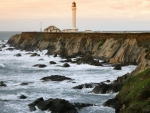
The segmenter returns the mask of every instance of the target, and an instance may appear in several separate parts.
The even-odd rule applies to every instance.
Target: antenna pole
[[[41,25],[40,30],[42,33],[42,22],[40,22]]]

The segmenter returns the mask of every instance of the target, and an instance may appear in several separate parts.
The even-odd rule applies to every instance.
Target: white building
[[[92,33],[92,30],[85,30],[86,33]]]
[[[61,30],[54,26],[50,26],[45,29],[44,28],[44,32],[61,32]]]
[[[62,30],[62,32],[77,32],[79,30],[77,29],[66,29]]]
[[[72,8],[71,6],[72,10],[72,28],[70,29],[65,29],[61,31],[63,32],[77,32],[78,30],[76,27],[76,11],[77,7],[76,9],[76,3],[74,1],[72,4]]]

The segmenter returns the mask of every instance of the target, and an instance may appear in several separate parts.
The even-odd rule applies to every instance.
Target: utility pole
[[[42,33],[42,22],[40,22],[40,30]]]

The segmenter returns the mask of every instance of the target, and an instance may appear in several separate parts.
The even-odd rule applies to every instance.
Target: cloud
[[[77,4],[77,14],[78,18],[135,18],[139,17],[142,18],[141,16],[143,15],[150,19],[150,1],[148,0],[93,0],[75,0]],[[71,16],[71,6],[72,0],[1,0],[0,5],[0,18],[70,18]]]

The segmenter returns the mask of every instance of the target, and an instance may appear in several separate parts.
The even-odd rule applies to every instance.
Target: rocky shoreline
[[[47,55],[54,55],[55,57],[59,56],[68,60],[62,62],[66,63],[61,67],[69,67],[66,62],[70,62],[80,64],[88,64],[96,66],[103,66],[103,63],[110,63],[115,69],[120,70],[121,66],[133,64],[138,66],[132,73],[121,76],[123,77],[118,77],[115,81],[108,83],[103,82],[99,83],[87,83],[76,86],[73,89],[91,88],[93,88],[92,93],[101,94],[112,92],[117,92],[121,90],[125,87],[124,84],[127,84],[128,80],[132,77],[136,77],[139,72],[141,72],[150,67],[149,55],[150,33],[113,33],[115,34],[109,33],[90,34],[82,33],[84,34],[72,33],[48,33],[28,32],[24,32],[24,33],[17,35],[12,36],[7,43],[13,46],[17,49],[26,50],[41,50],[48,49]],[[120,92],[116,97],[105,102],[103,105],[106,106],[112,107],[116,109],[116,113],[123,113],[127,110],[126,103],[122,103],[120,97],[121,99]],[[37,64],[33,66],[41,68],[47,67],[43,64]],[[70,113],[75,113],[78,111],[73,108],[73,111],[67,111]],[[95,59],[95,58],[104,60],[104,62],[102,63]],[[60,76],[56,76],[59,77],[63,79],[67,79],[71,80],[71,78],[67,78]],[[56,65],[55,61],[51,61],[50,64]],[[69,59],[69,58],[76,58],[75,62]],[[49,77],[47,78],[42,78],[47,80],[54,79]],[[36,104],[30,104],[34,106],[30,106],[32,110]],[[15,57],[20,57],[20,54],[16,54]],[[52,108],[48,108],[46,109],[52,110]],[[147,112],[143,112],[148,113],[149,111],[147,108]],[[38,54],[34,53],[33,56]],[[47,104],[50,105],[51,102]],[[63,113],[58,111],[57,111],[59,113]],[[14,49],[10,49],[11,51]],[[132,90],[131,88],[129,92]],[[149,98],[149,96],[145,98]],[[121,103],[121,105],[117,104]]]

